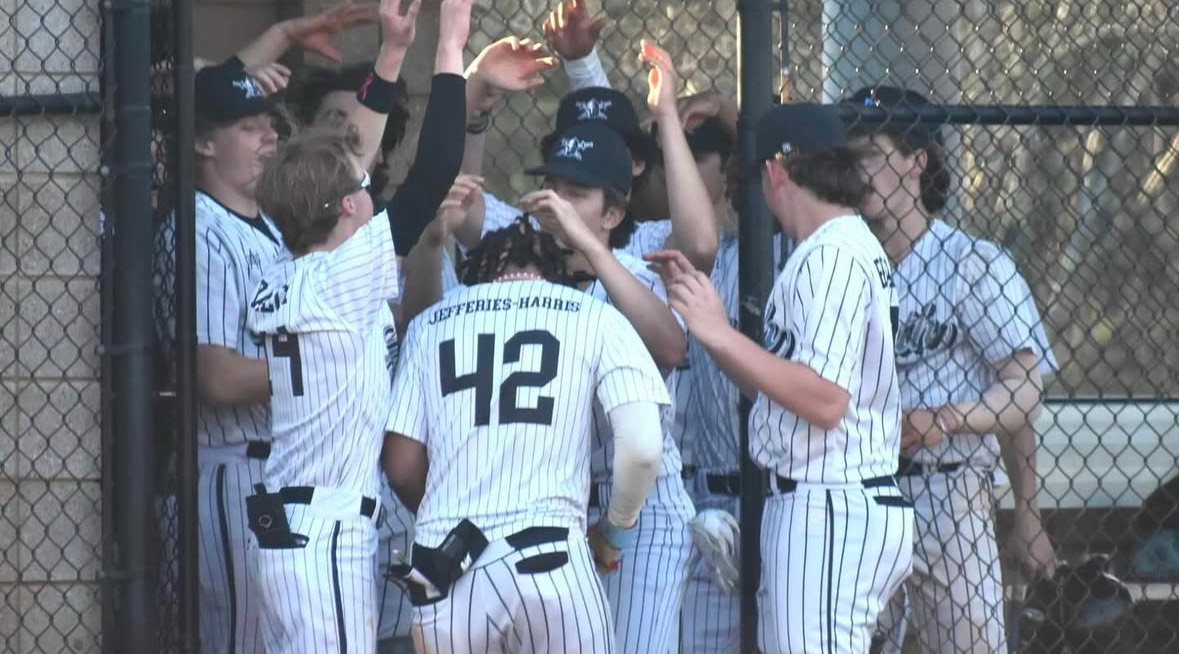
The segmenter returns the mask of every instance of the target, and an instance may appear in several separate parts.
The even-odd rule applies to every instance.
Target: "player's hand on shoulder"
[[[442,0],[440,7],[439,40],[439,48],[447,47],[461,49],[466,45],[469,36],[471,15],[473,0]]]
[[[589,528],[587,536],[593,558],[597,569],[600,574],[608,574],[617,571],[621,564],[623,547],[636,536],[636,525],[626,528],[620,527],[610,524],[607,518],[603,517],[596,523]]]
[[[289,68],[276,62],[247,69],[247,73],[252,77],[267,96],[275,95],[286,89],[292,76]]]
[[[650,113],[657,118],[665,118],[678,116],[677,101],[677,91],[679,83],[678,75],[671,57],[664,49],[650,41],[643,39],[640,46],[639,60],[650,68],[648,79],[649,90],[647,100]]]
[[[596,249],[605,247],[597,239],[569,202],[550,189],[542,189],[525,195],[521,200],[521,207],[537,219],[543,231],[550,233],[562,244],[584,254],[588,255]]]
[[[342,62],[342,56],[332,43],[331,37],[361,25],[372,23],[377,18],[373,5],[359,5],[347,2],[315,15],[287,20],[280,24],[284,33],[291,43],[305,50],[311,51],[335,62]]]
[[[606,16],[591,18],[585,6],[584,0],[563,0],[555,9],[550,12],[543,25],[546,40],[552,49],[566,60],[576,60],[588,56],[598,41],[601,33],[609,22]]]
[[[413,42],[416,34],[416,19],[421,6],[421,0],[380,0],[379,13],[383,42],[394,48],[403,52],[408,49]]]
[[[434,219],[427,228],[426,235],[432,245],[439,246],[443,245],[452,234],[461,226],[464,221],[468,210],[482,191],[483,177],[463,174],[458,176],[439,207]]]
[[[730,327],[727,312],[721,299],[708,276],[694,267],[683,253],[676,250],[663,250],[644,255],[651,269],[659,274],[666,288],[669,306],[682,317],[689,330],[699,340],[713,334],[722,334]]]
[[[558,62],[542,44],[512,36],[498,40],[485,47],[467,69],[468,83],[474,82],[482,84],[489,91],[501,95],[509,93],[529,90],[543,83],[544,79],[541,73],[556,67]]]

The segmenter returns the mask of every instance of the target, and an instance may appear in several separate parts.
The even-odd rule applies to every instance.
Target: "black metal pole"
[[[762,312],[773,275],[771,250],[773,235],[769,214],[760,185],[759,162],[755,161],[754,131],[758,118],[770,107],[773,84],[771,0],[741,0],[738,4],[739,30],[738,78],[739,126],[738,153],[741,168],[739,196],[740,217],[739,230],[739,317],[742,332],[760,344],[762,327]],[[756,593],[760,578],[760,522],[764,494],[763,477],[749,457],[748,414],[752,404],[743,397],[740,404],[741,426],[740,442],[742,451],[741,466],[741,652],[757,652],[757,606]]]
[[[116,486],[120,577],[118,633],[107,635],[120,641],[119,652],[154,652],[155,582],[151,562],[157,559],[152,549],[155,511],[153,504],[155,475],[148,467],[153,460],[153,281],[153,217],[151,197],[150,18],[149,0],[122,0],[113,4],[115,85],[115,160],[112,167],[115,189],[114,235],[114,276],[115,286],[114,337],[109,354],[112,362],[116,421]]]
[[[850,105],[837,105],[837,110],[846,122],[880,123],[892,120],[899,123],[922,122],[951,124],[1065,126],[1170,126],[1179,125],[1179,107],[1151,106],[1024,105],[932,105],[882,108]]]
[[[177,492],[181,570],[179,594],[183,651],[193,654],[199,651],[199,638],[198,495],[196,429],[195,366],[196,342],[195,325],[195,205],[193,152],[195,103],[193,59],[192,0],[176,0],[173,6],[174,72],[174,94],[172,106],[176,117],[174,186],[175,236],[176,380],[178,423],[176,432],[179,475]]]
[[[32,115],[54,115],[97,114],[102,112],[102,97],[97,93],[84,92],[80,93],[22,95],[7,97],[0,96],[0,117],[10,117]]]

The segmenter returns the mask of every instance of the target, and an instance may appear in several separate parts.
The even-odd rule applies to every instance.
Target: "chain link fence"
[[[1166,652],[1179,648],[1173,625],[1179,603],[1179,515],[1175,490],[1163,486],[1179,472],[1179,227],[1170,220],[1179,198],[1174,189],[1179,136],[1174,114],[1179,17],[1168,2],[1144,0],[1096,3],[962,0],[796,0],[777,4],[775,30],[781,46],[772,55],[782,72],[779,92],[786,102],[837,102],[865,85],[907,87],[950,109],[939,114],[950,183],[948,203],[934,217],[1000,246],[1026,281],[1059,369],[1045,383],[1046,407],[1035,422],[1037,494],[1044,529],[1060,560],[1074,566],[1067,592],[1091,599],[1053,603],[1046,618],[1022,603],[1029,582],[1014,565],[1002,567],[981,543],[966,548],[995,573],[967,573],[965,563],[939,572],[962,529],[940,539],[931,531],[962,520],[962,504],[985,517],[972,541],[993,530],[1006,561],[1020,523],[996,446],[979,456],[972,442],[915,457],[929,462],[975,461],[975,467],[997,466],[999,484],[938,494],[914,481],[909,492],[932,500],[919,519],[919,558],[913,591],[927,595],[910,601],[907,651],[969,652],[1001,649],[1004,640],[1020,651]],[[686,95],[712,90],[736,98],[737,5],[731,1],[665,3],[604,0],[588,8],[611,19],[597,47],[610,81],[643,109],[647,75],[637,59],[639,38],[651,38],[674,54]],[[520,171],[540,161],[539,139],[551,129],[558,101],[570,89],[564,75],[556,74],[532,94],[512,96],[498,109],[488,139],[485,169],[489,190],[514,199],[536,183]],[[903,379],[915,379],[921,360],[953,366],[951,329],[967,340],[980,326],[962,322],[961,297],[948,285],[918,304],[916,281],[902,302],[902,334],[921,354],[901,363]],[[524,0],[478,5],[471,54],[507,33],[541,39],[540,25],[555,3]],[[1080,615],[1102,608],[1117,616],[1117,602],[1100,603],[1116,587],[1128,591],[1134,608],[1108,629],[1082,629]],[[1008,602],[1006,632],[987,634],[1005,618],[1001,601],[971,627],[969,600],[999,585]],[[934,386],[905,395],[919,407],[935,396],[959,403],[982,391]],[[1120,582],[1111,586],[1082,561],[1097,553],[1109,556],[1108,569]],[[920,279],[936,262],[908,260],[902,279]],[[948,636],[929,626],[933,614],[960,626]],[[1004,294],[1014,294],[1018,280],[1007,274],[996,279]],[[1050,633],[1052,623],[1074,627],[1058,643]],[[870,132],[876,124],[850,110],[844,114]]]
[[[101,178],[99,174],[101,138],[98,97],[100,64],[98,3],[79,1],[0,2],[0,284],[0,628],[0,653],[96,651],[102,638],[100,590],[104,503],[99,346],[101,323],[98,283],[101,263],[99,243]]]

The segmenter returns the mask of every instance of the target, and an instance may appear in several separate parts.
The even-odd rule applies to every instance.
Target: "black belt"
[[[308,486],[298,486],[294,487],[282,487],[279,492],[283,500],[284,504],[303,504],[307,505],[311,504],[315,488]],[[359,514],[367,518],[372,518],[376,511],[377,503],[375,499],[366,496],[361,499]]]
[[[598,483],[594,482],[591,482],[590,487],[590,491],[588,503],[588,508],[600,508],[600,500],[598,488]]]
[[[916,462],[911,459],[901,458],[898,465],[897,476],[921,476],[935,474],[941,474],[954,472],[962,468],[964,464],[960,462],[950,463],[937,465],[931,464],[924,464]]]
[[[896,481],[892,475],[864,479],[860,482],[864,488],[874,488],[894,486]],[[779,494],[787,494],[795,491],[800,482],[795,480],[778,475],[774,475],[777,482],[777,487]],[[774,487],[769,482],[769,477],[767,474],[765,486],[767,495],[772,495],[774,491]]]
[[[741,475],[738,473],[725,474],[721,473],[715,473],[705,475],[706,486],[710,493],[737,497],[741,495]]]
[[[247,458],[254,459],[265,460],[269,457],[271,450],[271,443],[263,441],[249,441],[247,444],[246,454]]]
[[[681,479],[686,481],[694,478],[696,474],[698,469],[695,465],[683,465],[681,472]]]

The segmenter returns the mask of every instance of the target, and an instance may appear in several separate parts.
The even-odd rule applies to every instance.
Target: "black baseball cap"
[[[637,157],[645,161],[651,161],[656,148],[650,137],[642,128],[635,106],[627,96],[619,91],[606,87],[587,87],[571,92],[563,97],[558,107],[555,124],[554,133],[560,135],[575,125],[585,122],[601,122],[622,136],[626,144]]]
[[[764,161],[777,155],[794,152],[826,150],[847,146],[846,129],[837,112],[831,106],[815,104],[787,104],[773,107],[763,114],[756,127],[756,148],[757,158]]]
[[[631,189],[632,159],[625,143],[620,135],[600,121],[587,121],[575,125],[558,135],[543,165],[525,170],[526,174],[560,178],[588,187],[610,189],[626,197]]]
[[[219,123],[229,123],[246,117],[274,112],[274,107],[260,86],[245,70],[239,61],[234,58],[217,66],[204,68],[196,73],[194,83],[196,112],[198,116]]]
[[[930,104],[925,96],[913,90],[884,85],[861,88],[844,99],[843,103],[854,104],[868,107],[889,108],[917,107]],[[891,117],[880,126],[899,129],[942,143],[940,124],[914,121],[901,121]]]

